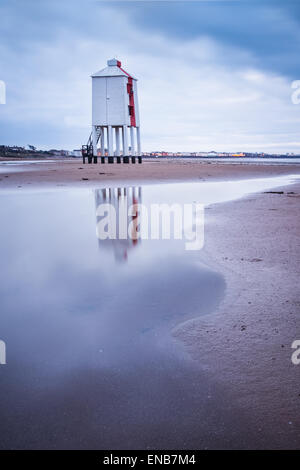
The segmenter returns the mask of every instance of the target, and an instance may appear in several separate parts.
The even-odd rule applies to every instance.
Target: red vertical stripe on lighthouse
[[[136,127],[135,107],[134,101],[133,82],[132,77],[128,78],[128,88],[130,89],[129,96],[129,104],[131,111],[130,119],[131,123],[131,126]]]
[[[121,71],[122,71],[128,76],[128,80],[127,91],[129,95],[129,105],[131,110],[130,121],[130,125],[134,127],[136,127],[136,123],[135,106],[134,99],[133,82],[133,78],[123,69],[118,65]]]

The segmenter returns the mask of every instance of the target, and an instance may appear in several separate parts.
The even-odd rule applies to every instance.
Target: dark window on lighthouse
[[[128,107],[129,111],[129,115],[132,116],[133,114],[133,106],[129,105]]]

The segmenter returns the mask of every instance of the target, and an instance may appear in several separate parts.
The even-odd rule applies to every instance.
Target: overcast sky
[[[274,0],[143,1],[51,0],[0,0],[0,79],[5,81],[7,90],[6,105],[0,105],[0,144],[35,145],[41,148],[79,148],[87,141],[91,122],[91,74],[106,66],[107,58],[118,57],[125,69],[139,79],[138,86],[143,150],[196,151],[220,150],[233,151],[300,152],[300,106],[292,103],[292,82],[300,79],[300,0]]]

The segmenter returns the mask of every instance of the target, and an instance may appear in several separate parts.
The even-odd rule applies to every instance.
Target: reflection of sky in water
[[[277,158],[247,157],[205,157],[203,158],[199,157],[193,158],[184,158],[184,161],[210,161],[218,163],[224,163],[247,164],[271,165],[278,164],[300,164],[300,157],[294,157],[290,158],[286,157],[282,158],[278,157]],[[178,157],[174,157],[174,161],[175,159]]]
[[[37,164],[52,163],[55,161],[49,160],[39,160],[31,161],[27,160],[29,161],[6,161],[0,162],[0,174],[3,173],[17,173],[27,171],[33,171],[38,169],[34,167]]]
[[[94,343],[94,360],[98,360],[98,350],[110,350],[109,354],[102,354],[101,361],[109,364],[124,359],[121,349],[126,349],[126,353],[135,355],[138,341],[131,347],[132,340],[143,333],[143,344],[139,346],[145,355],[149,333],[153,342],[153,331],[165,329],[185,315],[198,312],[198,306],[212,303],[205,291],[215,285],[221,287],[223,282],[219,276],[203,267],[184,252],[181,242],[171,241],[139,243],[131,252],[126,264],[116,263],[111,244],[118,244],[119,240],[98,242],[95,232],[96,225],[94,196],[93,192],[75,192],[71,191],[5,196],[5,204],[1,204],[1,219],[5,228],[1,234],[1,256],[2,262],[1,301],[3,311],[2,328],[15,335],[22,334],[13,348],[8,346],[12,360],[15,354],[22,356],[22,361],[37,362],[47,357],[47,368],[55,372],[66,367],[77,366],[81,362],[87,365],[91,362],[91,343]],[[205,287],[201,301],[198,295],[203,283]],[[58,350],[64,350],[64,355],[57,354]],[[31,345],[27,351],[24,342]],[[141,361],[141,356],[137,355],[136,361]],[[20,349],[24,348],[22,355]]]
[[[0,162],[0,167],[2,166],[6,167],[17,166],[25,166],[34,164],[47,163],[52,163],[56,161],[52,160],[25,160],[27,161],[21,160],[16,160],[12,161],[4,161]]]
[[[143,241],[128,252],[127,263],[118,263],[111,243],[98,242],[96,235],[95,192],[87,190],[68,190],[3,194],[0,209],[1,226],[0,239],[1,266],[0,279],[1,319],[0,338],[7,343],[7,365],[0,368],[0,396],[1,432],[0,447],[98,447],[125,448],[170,446],[187,447],[184,438],[193,447],[202,442],[222,442],[222,429],[217,439],[215,428],[220,417],[232,428],[232,440],[241,434],[232,421],[236,419],[220,405],[217,388],[213,388],[184,356],[169,334],[171,327],[183,320],[213,311],[223,297],[225,285],[222,277],[201,264],[201,252],[185,252],[181,241]],[[206,204],[235,198],[254,190],[264,190],[278,184],[286,184],[288,177],[253,182],[184,184],[144,186],[140,194],[143,204],[154,202],[201,202]]]

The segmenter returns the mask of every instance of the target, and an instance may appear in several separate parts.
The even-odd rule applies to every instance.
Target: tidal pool
[[[0,242],[0,339],[5,341],[7,350],[7,364],[0,367],[0,448],[5,449],[84,449],[235,448],[244,447],[255,431],[218,385],[216,380],[192,361],[171,335],[172,327],[190,318],[212,314],[225,294],[225,283],[221,274],[213,271],[203,262],[200,251],[185,251],[183,240],[99,240],[96,235],[97,207],[105,199],[118,198],[118,187],[96,190],[66,190],[6,192],[1,195],[0,216],[1,223]],[[119,188],[119,192],[148,206],[154,202],[179,203],[198,202],[206,205],[236,198],[253,191],[264,190],[293,180],[286,177],[230,183],[203,183],[152,185],[135,188]]]

